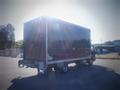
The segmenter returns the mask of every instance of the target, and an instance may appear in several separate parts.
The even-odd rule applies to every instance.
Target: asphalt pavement
[[[98,59],[95,61],[93,66],[85,66],[70,68],[70,69],[67,73],[53,72],[49,72],[49,75],[41,76],[38,77],[36,74],[37,74],[37,70],[36,69],[26,68],[18,68],[17,63],[20,58],[1,57],[0,58],[0,90],[120,90],[120,60],[108,60]]]

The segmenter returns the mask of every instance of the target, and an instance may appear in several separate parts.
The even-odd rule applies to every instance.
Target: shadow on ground
[[[77,69],[73,69],[66,73],[58,73],[53,72],[49,73],[49,76],[33,76],[19,79],[19,78],[12,80],[12,85],[7,89],[10,90],[120,90],[120,75],[117,74],[113,71],[112,71],[100,66],[97,66],[93,65],[95,66],[84,67]]]

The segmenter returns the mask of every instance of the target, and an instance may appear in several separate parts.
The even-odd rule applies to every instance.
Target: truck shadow
[[[95,65],[92,66],[84,67],[77,69],[73,69],[67,72],[68,73],[50,72],[48,76],[33,76],[19,79],[19,78],[12,80],[12,85],[6,90],[120,90],[120,75],[115,73],[114,71],[109,70],[104,67],[99,66]]]

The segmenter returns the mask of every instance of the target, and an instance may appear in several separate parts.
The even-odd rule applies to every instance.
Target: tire
[[[91,66],[93,65],[93,60],[88,60],[87,63],[90,67]]]
[[[55,70],[59,71],[60,72],[64,73],[68,71],[68,64],[64,63],[60,64],[62,63],[58,64],[55,66]]]

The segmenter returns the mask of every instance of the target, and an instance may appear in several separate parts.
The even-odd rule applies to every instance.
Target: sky
[[[14,26],[15,30],[15,41],[23,39],[23,26],[25,22],[41,16],[49,16],[57,18],[82,26],[90,29],[91,31],[91,39],[92,43],[102,43],[106,41],[120,39],[120,0],[0,0],[0,25],[5,25],[9,23],[10,23]]]

